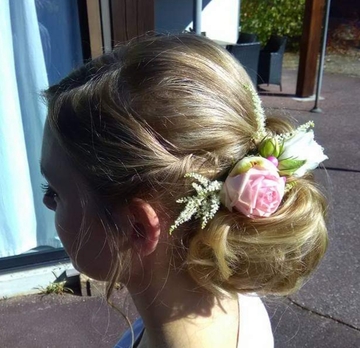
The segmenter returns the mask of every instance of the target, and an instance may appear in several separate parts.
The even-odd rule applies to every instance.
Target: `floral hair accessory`
[[[277,210],[281,202],[285,192],[285,188],[286,178],[280,176],[277,167],[271,160],[260,157],[253,156],[247,157],[239,161],[224,182],[221,194],[221,200],[230,211],[234,209],[242,213],[246,216],[251,218],[260,217],[268,217]]]
[[[255,140],[263,139],[266,135],[267,134],[266,129],[266,118],[264,110],[262,106],[262,103],[253,85],[252,84],[248,84],[243,86],[245,90],[249,92],[251,97],[252,103],[254,106],[254,112],[258,128],[253,138]]]
[[[314,127],[314,123],[311,121],[301,126],[292,134],[287,134],[278,136],[280,143],[282,140],[282,151],[278,157],[279,163],[279,169],[282,174],[291,175],[298,177],[305,175],[305,173],[316,168],[322,162],[328,158],[323,151],[324,150],[314,139],[314,132],[308,128]]]
[[[219,181],[211,181],[199,174],[193,173],[189,173],[184,176],[196,179],[199,183],[191,183],[196,192],[196,195],[181,198],[176,201],[178,203],[186,203],[185,207],[169,230],[170,235],[181,224],[190,220],[194,216],[197,218],[201,218],[202,222],[202,228],[205,228],[208,221],[214,217],[220,206],[220,198],[219,193],[223,183]]]
[[[314,127],[314,121],[310,121],[298,127],[294,132],[279,135],[272,137],[266,137],[259,143],[258,148],[259,154],[263,157],[267,158],[271,156],[275,157],[278,162],[278,169],[280,174],[286,176],[302,177],[307,172],[314,169],[322,162],[329,158],[323,153],[323,149],[314,139],[314,132],[310,128]]]
[[[193,216],[202,220],[201,228],[204,229],[209,220],[213,218],[222,204],[230,211],[236,210],[248,217],[253,219],[270,216],[277,211],[286,192],[294,186],[294,181],[287,183],[287,176],[297,178],[316,168],[319,164],[328,158],[324,153],[322,148],[314,139],[313,127],[314,123],[310,121],[300,126],[293,132],[273,136],[268,134],[265,127],[265,116],[260,99],[252,86],[243,86],[250,92],[254,107],[258,128],[253,138],[257,148],[257,153],[246,157],[237,162],[227,177],[224,182],[210,180],[201,175],[194,173],[189,173],[184,176],[199,181],[191,184],[196,191],[194,195],[178,199],[177,203],[186,203],[185,207],[170,228],[170,234],[181,224],[190,220]]]

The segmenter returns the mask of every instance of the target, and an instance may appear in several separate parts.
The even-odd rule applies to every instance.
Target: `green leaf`
[[[279,165],[278,167],[279,171],[295,171],[301,167],[307,161],[305,160],[288,159],[284,159],[284,160],[279,161]]]
[[[284,145],[285,141],[283,139],[280,145],[278,158],[279,157],[283,154],[283,153],[285,149],[284,150]]]
[[[282,176],[289,176],[293,175],[294,172],[296,172],[296,169],[289,169],[287,170],[279,170],[279,175]]]

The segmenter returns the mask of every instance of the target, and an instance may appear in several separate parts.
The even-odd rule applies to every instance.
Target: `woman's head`
[[[48,90],[46,94],[49,104],[48,131],[64,152],[71,165],[82,178],[81,196],[90,198],[96,212],[109,226],[102,228],[104,247],[112,255],[111,266],[113,281],[118,276],[124,256],[120,251],[130,250],[131,238],[121,231],[132,224],[124,212],[122,223],[125,227],[120,230],[112,220],[114,207],[123,207],[123,213],[134,201],[141,200],[148,203],[158,216],[161,233],[166,234],[183,207],[175,201],[193,192],[190,179],[184,177],[185,173],[194,172],[213,180],[224,180],[236,162],[255,149],[253,139],[259,126],[253,100],[247,86],[251,83],[243,68],[224,50],[207,39],[192,35],[149,37],[132,42],[90,62]],[[237,212],[232,213],[222,206],[203,231],[199,221],[193,219],[168,238],[171,248],[177,248],[189,273],[196,282],[214,293],[237,292],[288,293],[298,286],[298,281],[307,276],[319,261],[326,248],[326,230],[324,224],[324,200],[309,176],[303,176],[286,196],[277,212],[270,217],[253,220]],[[292,129],[283,121],[269,119],[266,126],[269,134],[283,133]]]

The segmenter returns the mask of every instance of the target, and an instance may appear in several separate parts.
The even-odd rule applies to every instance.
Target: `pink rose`
[[[278,208],[284,195],[286,178],[280,176],[275,165],[268,161],[265,166],[261,165],[255,165],[249,169],[244,173],[232,176],[228,176],[223,186],[222,195],[225,206],[231,211],[234,208],[250,218],[258,216],[263,217],[267,217],[274,213]]]

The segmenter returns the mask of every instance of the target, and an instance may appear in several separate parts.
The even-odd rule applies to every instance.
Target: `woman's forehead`
[[[46,123],[44,130],[42,149],[41,159],[40,164],[40,169],[43,174],[49,181],[54,182],[61,183],[64,181],[73,181],[77,177],[77,173],[71,164],[65,152],[62,148],[48,125]]]

